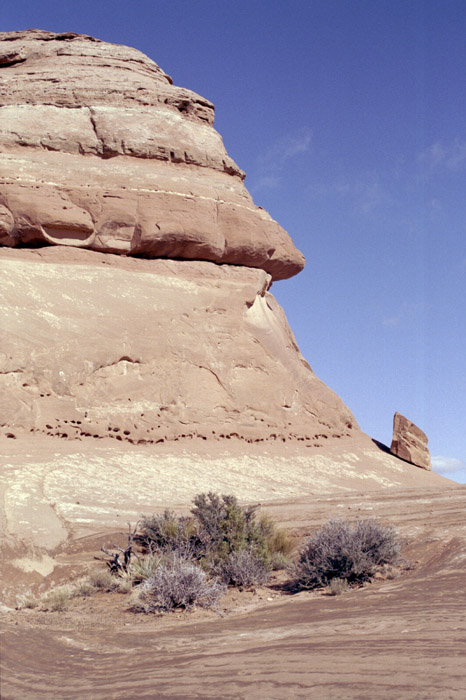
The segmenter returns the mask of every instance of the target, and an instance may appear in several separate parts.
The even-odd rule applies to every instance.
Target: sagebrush
[[[225,586],[216,577],[209,580],[206,573],[192,561],[174,553],[155,570],[153,574],[144,581],[139,588],[132,604],[133,609],[148,612],[167,612],[179,608],[189,610],[196,606],[207,608],[213,607],[224,592]]]
[[[292,549],[292,543],[286,531],[278,528],[273,520],[267,515],[257,516],[258,506],[240,506],[236,497],[232,495],[220,495],[210,492],[195,496],[190,516],[179,516],[168,510],[161,514],[142,518],[138,540],[149,554],[159,553],[163,554],[174,552],[198,562],[207,572],[218,573],[225,579],[227,574],[222,572],[222,567],[229,565],[232,555],[244,552],[249,552],[243,558],[262,562],[262,568],[267,570],[288,564],[286,557]],[[233,577],[230,577],[230,585],[247,585],[233,583]]]
[[[125,548],[114,545],[115,552],[103,546],[102,550],[109,558],[106,562],[108,571],[92,571],[88,581],[93,588],[110,591],[133,592],[132,609],[146,612],[157,611],[163,612],[179,608],[189,609],[195,606],[212,607],[228,586],[252,587],[265,584],[272,569],[286,568],[289,564],[288,555],[294,545],[286,531],[278,528],[268,515],[257,516],[258,506],[241,506],[234,495],[220,495],[210,492],[195,496],[190,516],[180,516],[168,509],[159,514],[144,516],[134,530],[129,529],[128,542]]]
[[[326,586],[334,579],[345,580],[349,585],[366,581],[371,579],[379,566],[386,564],[395,564],[399,558],[400,548],[396,531],[392,526],[385,526],[373,520],[360,521],[353,524],[340,520],[332,520],[317,531],[306,544],[301,552],[293,573],[293,584],[296,589],[310,589]]]
[[[220,562],[217,566],[217,571],[221,579],[228,585],[248,588],[253,586],[264,585],[268,580],[270,573],[270,567],[265,563],[263,558],[252,549],[242,549],[244,550],[231,552],[226,559]]]

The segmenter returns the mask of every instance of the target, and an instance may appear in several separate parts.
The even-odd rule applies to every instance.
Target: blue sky
[[[195,90],[216,103],[216,123],[229,152],[248,175],[246,183],[257,204],[265,207],[289,232],[308,260],[306,270],[294,279],[274,284],[273,291],[284,308],[302,351],[317,374],[342,397],[354,413],[362,429],[385,444],[390,444],[393,412],[400,411],[426,431],[437,471],[466,483],[466,92],[463,85],[466,60],[466,3],[462,0],[124,0],[17,0],[0,5],[1,31],[34,27],[91,34],[105,40],[134,46],[150,56],[181,85]]]

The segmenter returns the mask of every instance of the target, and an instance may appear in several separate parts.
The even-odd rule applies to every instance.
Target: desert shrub
[[[124,572],[118,575],[117,582],[117,586],[116,591],[121,594],[130,594],[132,591],[135,584],[134,580],[130,572]]]
[[[316,532],[303,549],[294,570],[293,583],[296,589],[311,589],[327,585],[335,578],[346,580],[348,584],[360,583],[371,578],[379,565],[395,563],[399,556],[399,546],[396,532],[392,526],[384,526],[374,521],[360,521],[353,525],[341,520],[332,520]]]
[[[271,516],[267,514],[263,514],[260,518],[258,523],[259,531],[266,541],[268,550],[270,555],[279,554],[286,556],[290,554],[294,547],[294,544],[286,529],[282,528],[278,528],[275,522]]]
[[[216,568],[217,573],[226,584],[236,586],[246,587],[246,588],[257,585],[263,585],[268,581],[270,570],[263,558],[252,549],[244,549],[238,552],[234,551],[229,554],[227,558],[219,563]]]
[[[137,598],[133,602],[133,608],[147,612],[157,611],[162,612],[169,611],[180,608],[188,610],[196,606],[207,608],[213,607],[225,590],[225,586],[217,579],[209,580],[205,572],[191,560],[186,559],[176,554],[174,554],[158,567],[153,574],[142,583],[138,590]]]
[[[17,609],[32,609],[37,608],[39,604],[39,600],[30,592],[26,592],[18,596],[17,601]]]
[[[257,519],[256,514],[258,507],[257,505],[243,507],[239,505],[235,496],[229,495],[220,496],[211,492],[207,494],[199,494],[194,499],[194,507],[191,511],[197,523],[198,536],[203,546],[207,562],[215,568],[219,563],[227,561],[231,554],[248,551],[269,567],[272,556],[279,552],[285,554],[290,551],[292,547],[290,539],[286,532],[278,528],[270,516],[264,515]]]
[[[98,568],[92,570],[88,575],[88,582],[93,588],[109,592],[117,590],[119,586],[119,578],[117,575],[113,575],[108,569],[96,569]]]
[[[167,509],[161,514],[157,514],[150,516],[143,516],[140,523],[140,533],[137,538],[139,542],[149,552],[157,551],[164,552],[177,552],[181,554],[190,555],[195,554],[198,547],[198,540],[195,525],[192,518],[184,516],[178,516],[173,512]]]
[[[62,586],[51,591],[45,595],[41,602],[41,610],[50,611],[62,612],[66,610],[71,599],[74,597],[73,592],[68,586]]]
[[[329,591],[329,595],[336,596],[340,595],[348,590],[348,582],[346,579],[338,578],[331,579],[328,587]]]
[[[287,569],[289,569],[291,565],[291,561],[289,557],[284,554],[280,552],[275,552],[270,556],[269,566],[271,571],[277,571]]]
[[[80,597],[87,597],[95,593],[96,587],[90,582],[88,578],[83,578],[76,581],[73,585],[74,591],[74,595]]]
[[[358,521],[355,530],[355,536],[363,552],[367,554],[372,562],[377,566],[391,564],[395,563],[399,559],[400,553],[400,547],[397,533],[392,526],[384,526],[374,520]]]
[[[127,573],[123,578],[128,579],[136,586],[152,576],[163,561],[163,554],[149,553],[137,559],[133,559]]]
[[[273,520],[267,515],[256,518],[257,506],[241,507],[234,495],[220,495],[210,492],[194,496],[191,517],[180,517],[168,510],[161,514],[142,518],[138,540],[147,552],[164,554],[174,552],[185,558],[190,558],[200,563],[207,572],[216,573],[227,563],[231,554],[249,551],[249,557],[262,561],[263,569],[270,569],[275,558],[275,568],[280,568],[280,563],[293,546],[287,532],[277,528]]]
[[[199,494],[193,499],[194,506],[191,511],[196,521],[198,535],[206,555],[213,554],[215,558],[226,559],[231,552],[244,550],[252,540],[254,526],[254,516],[257,506],[251,506],[243,508],[239,505],[235,496],[227,495],[220,496],[210,491],[208,494]]]

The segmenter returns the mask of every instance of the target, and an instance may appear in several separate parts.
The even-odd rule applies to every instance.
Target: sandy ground
[[[127,611],[124,597],[117,594],[100,595],[75,604],[66,613],[3,610],[2,670],[2,700],[41,700],[163,698],[269,699],[302,698],[317,700],[463,700],[466,696],[466,604],[465,585],[466,545],[466,488],[443,482],[443,489],[436,485],[306,495],[277,499],[267,504],[267,510],[302,538],[332,515],[353,519],[373,517],[395,524],[403,541],[403,552],[412,565],[393,580],[381,580],[334,598],[320,592],[291,595],[274,586],[251,593],[231,594],[223,604],[222,615],[201,612],[160,617],[137,615]],[[77,570],[99,545],[98,532],[63,544],[60,556],[73,559]]]

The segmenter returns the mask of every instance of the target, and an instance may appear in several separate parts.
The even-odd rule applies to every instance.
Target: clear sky
[[[216,103],[216,124],[230,154],[247,173],[246,183],[257,204],[263,206],[287,229],[307,258],[307,267],[298,277],[273,285],[273,292],[284,307],[300,347],[316,373],[344,399],[364,431],[390,445],[393,413],[399,411],[426,431],[436,470],[466,483],[466,27],[466,0],[10,0],[0,4],[0,30],[33,28],[87,33],[111,42],[131,45],[145,52],[173,77],[176,84],[195,90]]]

